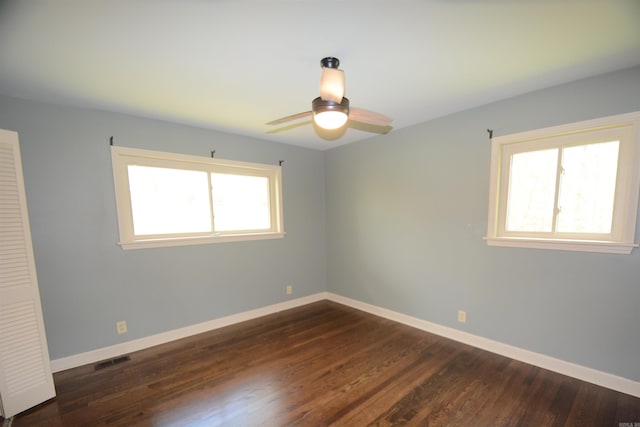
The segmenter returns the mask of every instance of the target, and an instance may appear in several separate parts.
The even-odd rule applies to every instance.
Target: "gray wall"
[[[55,359],[268,305],[326,290],[323,153],[316,151],[179,125],[116,114],[55,106],[0,97],[0,128],[19,132],[20,142],[35,256],[50,354]],[[116,145],[207,156],[214,148],[218,158],[275,164],[284,158],[283,173],[284,218],[286,235],[284,239],[124,251],[116,244],[118,237],[109,142],[113,134]],[[116,335],[115,322],[127,320],[129,333],[120,336]],[[288,284],[294,285],[294,294],[288,297],[284,291]]]
[[[635,249],[631,255],[622,255],[489,247],[483,241],[487,224],[490,146],[486,129],[491,128],[499,135],[640,110],[640,68],[634,68],[532,93],[445,117],[369,140],[336,148],[326,153],[325,162],[327,218],[328,291],[474,334],[635,380],[640,380],[640,249]],[[457,309],[467,310],[467,324],[457,323]],[[640,224],[636,233],[636,243],[640,234]]]

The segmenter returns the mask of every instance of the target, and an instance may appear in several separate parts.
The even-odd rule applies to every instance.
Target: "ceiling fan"
[[[310,116],[319,127],[330,130],[338,129],[344,126],[348,120],[374,126],[388,128],[393,119],[372,111],[358,108],[351,108],[348,98],[344,97],[345,83],[343,70],[338,69],[340,62],[336,57],[326,57],[321,60],[322,73],[320,81],[320,96],[312,100],[312,110],[280,118],[267,123],[267,125],[276,125]],[[370,130],[366,126],[363,130]]]

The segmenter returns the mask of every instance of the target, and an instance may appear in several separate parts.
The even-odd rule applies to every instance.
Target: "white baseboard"
[[[404,324],[431,333],[539,367],[640,398],[640,382],[632,380],[513,346],[427,321],[394,311],[328,292],[322,292],[316,294],[240,313],[134,340],[50,361],[52,370],[56,372],[117,357],[122,355],[212,330],[326,299],[338,303]]]
[[[318,301],[327,299],[327,292],[323,292],[308,296],[223,317],[177,329],[130,341],[50,361],[53,373],[100,361],[117,357],[126,354],[194,335],[278,312]]]
[[[447,327],[397,312],[355,300],[329,292],[326,299],[345,305],[428,332],[523,362],[594,384],[637,397],[640,397],[640,383],[629,379],[541,354],[461,331],[453,328]]]

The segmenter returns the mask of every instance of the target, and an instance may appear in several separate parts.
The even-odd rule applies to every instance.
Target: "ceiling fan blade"
[[[307,117],[312,115],[312,111],[308,111],[300,113],[280,118],[267,123],[265,124],[270,125],[275,125],[285,123],[291,121],[296,120]]]
[[[331,68],[323,67],[320,82],[320,95],[321,99],[326,101],[329,100],[340,104],[344,95],[345,86],[344,73],[343,71],[336,68]]]
[[[394,120],[390,118],[379,113],[363,109],[357,108],[352,108],[349,113],[349,119],[378,126],[388,126]]]
[[[370,124],[353,120],[349,120],[348,125],[349,128],[370,133],[383,134],[387,134],[392,130],[392,126],[388,125],[384,126]]]
[[[312,124],[313,120],[305,120],[303,121],[302,121],[271,129],[265,133],[269,134],[276,134],[294,129],[300,127]]]

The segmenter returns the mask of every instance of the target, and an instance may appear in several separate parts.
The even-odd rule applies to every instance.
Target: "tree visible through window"
[[[611,234],[617,173],[619,141],[606,142],[513,154],[511,158],[510,173],[508,184],[506,230],[512,232],[545,232]]]
[[[636,212],[640,185],[640,175],[638,171],[640,144],[638,140],[639,113],[630,114],[496,138],[492,140],[491,184],[487,241],[491,245],[630,253],[634,245]]]

